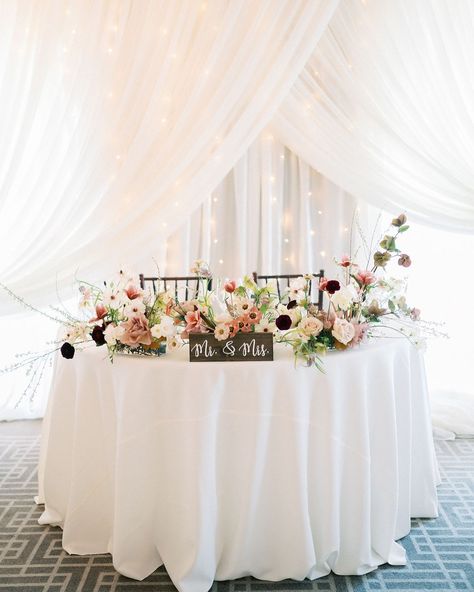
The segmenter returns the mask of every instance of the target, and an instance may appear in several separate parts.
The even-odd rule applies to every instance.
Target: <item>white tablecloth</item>
[[[294,367],[291,351],[276,348],[275,362],[187,363],[187,349],[158,359],[119,357],[111,365],[103,348],[94,348],[77,354],[74,360],[58,359],[42,442],[39,501],[46,504],[40,522],[63,527],[63,547],[72,554],[112,553],[115,569],[130,578],[143,579],[163,563],[177,588],[186,592],[205,592],[215,579],[224,580],[250,575],[267,580],[318,578],[332,570],[339,574],[363,574],[386,562],[402,566],[406,561],[404,549],[396,540],[410,532],[410,517],[437,517],[437,468],[434,453],[422,356],[404,339],[384,339],[348,352],[327,354],[324,375],[313,368]]]

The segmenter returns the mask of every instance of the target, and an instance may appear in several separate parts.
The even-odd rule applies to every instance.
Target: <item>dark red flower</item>
[[[67,359],[71,359],[73,358],[75,353],[75,349],[74,346],[67,342],[65,342],[61,347],[60,351],[61,351],[62,356]]]
[[[331,295],[340,290],[340,285],[339,281],[335,280],[329,280],[326,285],[326,289],[329,294],[331,294]]]
[[[104,335],[104,329],[102,326],[96,325],[93,330],[91,334],[92,339],[94,340],[97,346],[105,345],[106,341]]]
[[[290,329],[292,322],[292,321],[289,315],[280,315],[276,320],[275,322],[278,329],[282,330],[282,331]]]
[[[291,300],[287,305],[287,309],[290,310],[296,307],[297,305],[297,301],[295,300]]]

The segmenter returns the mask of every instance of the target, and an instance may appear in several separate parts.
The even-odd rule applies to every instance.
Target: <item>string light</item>
[[[110,46],[107,50],[110,55],[112,53],[112,49]]]
[[[321,215],[324,213],[320,210],[318,210],[318,214]]]
[[[312,191],[308,191],[307,195],[310,196],[312,196]]]
[[[167,223],[166,222],[162,222],[162,226],[165,227],[167,227]]]
[[[324,258],[326,256],[326,252],[324,251],[320,251],[320,256]]]
[[[315,231],[313,230],[310,231],[311,236],[314,236],[315,235]]]
[[[273,183],[275,182],[275,178],[274,176],[270,176],[270,182]]]
[[[214,241],[214,244],[216,244],[218,243],[218,239],[214,239],[213,243]]]
[[[217,203],[218,202],[218,198],[216,197],[214,197],[213,200],[214,203]]]
[[[284,160],[285,158],[284,154],[281,154],[280,157],[280,159]]]
[[[219,259],[219,264],[223,264],[225,262],[221,259]]]
[[[289,243],[289,239],[287,238],[285,238],[284,241],[285,243]]]
[[[120,161],[122,157],[120,156],[122,155],[118,154],[116,156],[116,160]]]

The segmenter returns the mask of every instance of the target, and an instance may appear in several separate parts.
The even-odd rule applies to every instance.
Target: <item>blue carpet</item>
[[[108,555],[84,557],[68,556],[61,548],[61,531],[56,528],[44,527],[36,524],[41,511],[31,502],[36,492],[36,468],[39,450],[39,422],[30,422],[26,433],[19,433],[4,424],[0,426],[0,589],[19,592],[128,592],[150,591],[171,592],[175,590],[164,569],[160,569],[142,582],[136,582],[119,575],[114,569]],[[442,483],[439,489],[440,517],[434,520],[413,520],[411,533],[401,541],[408,554],[408,565],[403,567],[384,566],[368,575],[348,577],[331,575],[314,581],[295,582],[288,580],[276,583],[263,582],[249,577],[227,582],[215,582],[211,592],[324,591],[338,592],[405,591],[474,591],[474,440],[458,440],[453,442],[437,442],[437,450],[442,478]]]

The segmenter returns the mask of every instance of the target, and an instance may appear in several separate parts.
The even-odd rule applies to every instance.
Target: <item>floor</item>
[[[115,572],[109,555],[81,557],[67,555],[61,548],[61,529],[39,526],[37,521],[41,511],[32,501],[36,491],[36,466],[38,462],[40,421],[0,423],[0,590],[39,592],[129,592],[151,591],[170,592],[175,590],[164,569],[160,569],[142,582],[131,581]],[[436,590],[440,592],[451,591],[474,591],[474,440],[457,440],[449,442],[437,442],[437,450],[443,482],[439,487],[440,517],[435,520],[414,519],[411,534],[401,541],[407,551],[409,562],[405,567],[384,566],[368,575],[357,577],[329,576],[313,581],[294,582],[289,580],[277,583],[263,582],[250,577],[230,582],[215,582],[211,592],[320,591],[347,592]]]

